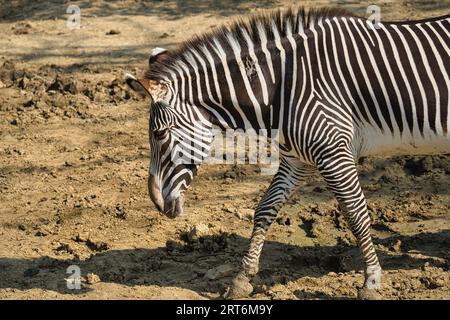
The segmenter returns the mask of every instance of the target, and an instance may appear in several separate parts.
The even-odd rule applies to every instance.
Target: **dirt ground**
[[[146,103],[129,91],[122,81],[124,71],[138,74],[145,69],[150,51],[155,46],[172,48],[195,33],[206,31],[236,16],[258,10],[297,4],[342,6],[364,16],[368,3],[361,1],[300,1],[174,0],[149,2],[125,0],[121,1],[69,1],[81,7],[81,30],[69,30],[66,26],[68,1],[0,1],[0,183],[0,299],[215,299],[223,294],[247,247],[252,227],[251,212],[267,187],[271,177],[260,175],[258,167],[223,165],[202,167],[187,196],[184,216],[175,220],[166,219],[156,211],[148,198],[146,186],[149,147],[147,141],[148,111]],[[362,159],[359,168],[373,223],[374,240],[384,271],[382,296],[387,299],[450,299],[450,156]],[[319,177],[314,177],[289,201],[272,227],[262,254],[260,272],[255,281],[254,299],[354,299],[363,279],[360,254],[333,197]],[[442,1],[385,1],[377,1],[384,20],[415,19],[448,14],[450,3]],[[73,265],[80,269],[82,284],[80,290],[69,290],[67,285],[72,279],[66,268]]]

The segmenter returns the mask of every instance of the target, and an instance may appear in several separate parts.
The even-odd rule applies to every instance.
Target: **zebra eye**
[[[159,139],[164,137],[168,131],[168,129],[166,128],[164,129],[159,130],[155,130],[154,129],[153,134],[155,137],[155,138]]]

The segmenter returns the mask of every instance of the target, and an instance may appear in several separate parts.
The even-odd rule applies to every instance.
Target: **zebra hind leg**
[[[233,299],[247,297],[252,293],[253,288],[249,280],[258,273],[259,267],[259,259],[267,232],[274,219],[275,219],[279,210],[290,196],[297,188],[301,182],[316,169],[293,159],[280,158],[280,166],[264,196],[259,203],[255,211],[254,226],[250,242],[250,246],[245,256],[243,257],[241,270],[234,279],[231,286],[226,293],[224,297],[227,299]]]
[[[363,289],[358,292],[359,298],[366,299],[378,299],[382,297],[375,291],[381,287],[381,268],[375,251],[370,232],[371,220],[368,212],[365,198],[360,185],[356,168],[352,154],[349,151],[346,156],[345,153],[335,152],[334,155],[319,162],[318,168],[328,185],[329,189],[333,192],[337,199],[340,207],[353,234],[356,238],[364,260],[365,266],[365,279]]]

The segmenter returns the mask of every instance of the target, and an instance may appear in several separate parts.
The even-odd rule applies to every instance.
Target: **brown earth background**
[[[261,175],[257,167],[242,165],[203,166],[187,195],[184,217],[174,220],[163,217],[155,210],[147,195],[146,183],[148,162],[148,105],[123,84],[123,72],[139,74],[146,68],[150,50],[156,46],[173,48],[194,34],[207,31],[235,17],[256,11],[293,5],[343,7],[364,17],[369,1],[294,1],[178,0],[156,1],[0,1],[0,299],[215,299],[223,294],[247,247],[252,227],[252,211],[268,185],[270,177]],[[386,299],[450,299],[449,263],[450,255],[450,156],[429,156],[363,159],[358,166],[373,222],[374,239],[384,271],[382,294]],[[354,299],[363,279],[360,254],[333,197],[317,175],[310,179],[285,206],[271,229],[262,254],[260,272],[255,281],[254,299]],[[449,1],[384,1],[370,2],[380,5],[383,20],[416,19],[449,14]],[[70,3],[81,7],[81,30],[68,30],[66,9]],[[81,290],[69,290],[67,269],[71,264],[81,268]]]

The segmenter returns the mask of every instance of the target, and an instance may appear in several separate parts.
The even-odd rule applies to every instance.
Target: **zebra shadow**
[[[97,290],[96,285],[82,285],[80,290],[72,290],[67,287],[67,279],[72,277],[67,272],[69,266],[76,266],[84,277],[90,273],[97,274],[103,283],[114,283],[131,287],[143,286],[175,287],[191,290],[200,295],[211,298],[223,294],[230,283],[232,278],[249,243],[249,239],[233,234],[217,236],[207,236],[192,242],[169,244],[165,247],[149,249],[140,248],[136,249],[110,250],[98,253],[83,261],[76,259],[60,259],[46,256],[32,259],[0,258],[0,289],[6,289],[3,294],[20,290],[41,289],[82,298],[84,294]],[[283,285],[304,277],[320,278],[332,272],[336,273],[362,269],[362,263],[358,248],[339,243],[334,246],[309,246],[305,247],[267,240],[261,258],[260,272],[255,280],[257,288],[269,288],[277,284]],[[384,270],[420,270],[425,264],[449,270],[450,255],[448,250],[450,242],[450,230],[445,230],[435,233],[423,233],[410,236],[394,236],[384,239],[374,239],[377,246],[386,246],[400,239],[401,244],[394,252],[378,250],[380,260]],[[321,293],[296,292],[293,293],[304,299],[334,299],[343,297],[325,296]],[[224,271],[222,275],[214,279],[211,270],[226,264],[229,269]],[[101,298],[107,297],[103,292]],[[361,284],[364,277],[361,273]]]

